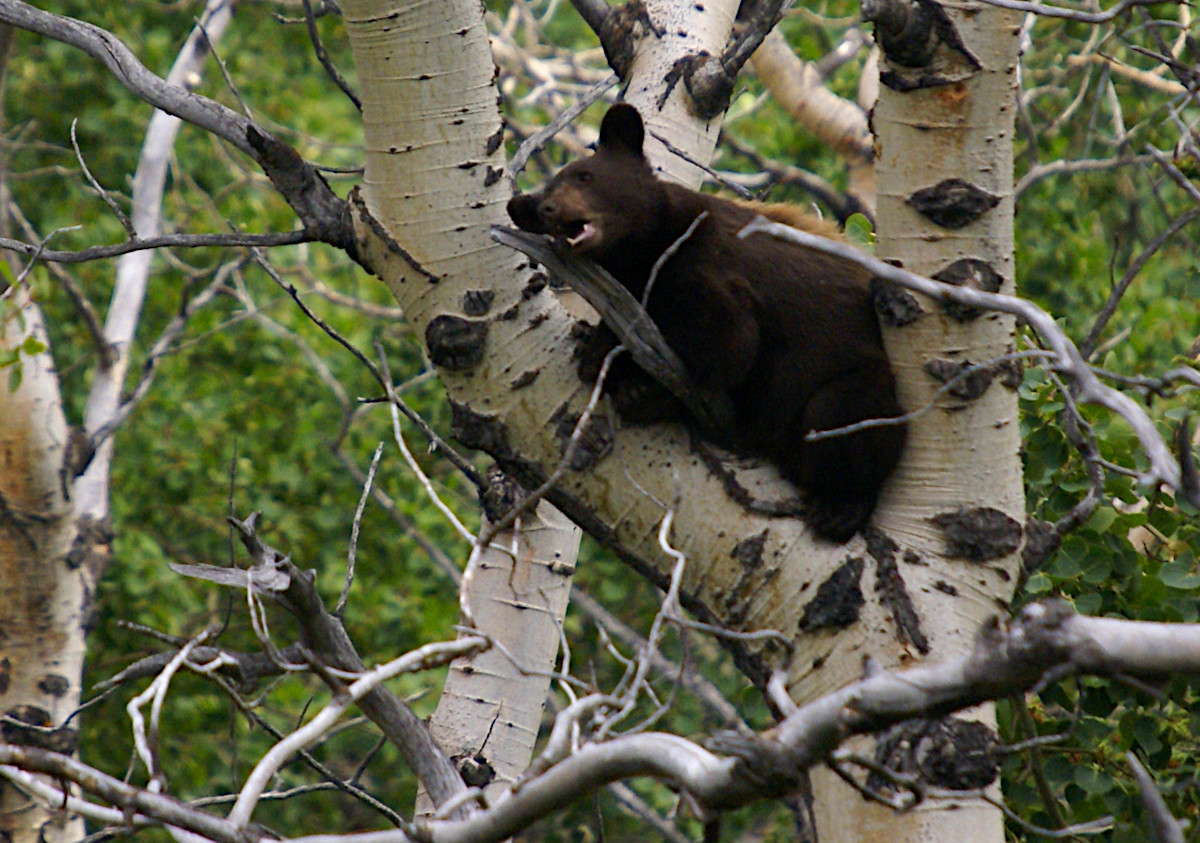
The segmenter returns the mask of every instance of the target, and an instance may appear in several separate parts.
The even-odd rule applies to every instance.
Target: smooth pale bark
[[[1016,390],[996,380],[974,401],[934,394],[944,385],[925,371],[929,361],[986,363],[1014,350],[1014,319],[1004,314],[987,314],[965,324],[951,318],[926,299],[918,320],[885,333],[903,404],[910,410],[932,403],[938,408],[911,422],[906,456],[876,522],[922,565],[901,564],[901,572],[930,644],[929,658],[946,659],[967,652],[979,624],[1007,604],[1019,565],[1018,552],[980,563],[946,557],[945,537],[932,519],[968,508],[992,508],[1022,525],[1025,521]],[[873,122],[878,140],[878,257],[922,275],[934,275],[963,257],[984,261],[1004,279],[1000,292],[1014,293],[1012,144],[1019,15],[985,4],[969,10],[950,5],[943,6],[982,68],[960,82],[901,93],[881,85]],[[979,800],[933,800],[902,816],[865,800],[825,771],[814,777],[817,817],[822,843],[1002,841],[1002,818],[999,810]],[[955,230],[936,226],[906,202],[914,192],[952,178],[964,179],[999,198],[998,204],[975,221]],[[883,647],[878,639],[864,649],[887,665],[905,664],[918,655],[911,648]],[[990,705],[977,717],[991,723]]]
[[[841,547],[813,541],[799,519],[761,519],[735,503],[694,451],[688,432],[676,425],[624,430],[587,469],[566,471],[551,498],[562,511],[601,539],[620,546],[634,566],[662,584],[671,565],[657,541],[657,527],[667,507],[676,509],[671,543],[688,557],[682,596],[698,615],[737,630],[777,629],[796,643],[791,657],[772,640],[734,644],[749,674],[760,679],[769,669],[789,667],[789,689],[799,699],[811,699],[856,679],[866,653],[892,664],[916,660],[924,648],[952,655],[986,614],[997,611],[1011,588],[1014,557],[979,565],[941,559],[946,547],[927,518],[964,504],[994,506],[1023,523],[1017,453],[1015,395],[997,385],[965,411],[929,413],[915,424],[909,453],[897,480],[886,490],[876,521],[883,537],[896,543],[892,558],[860,537]],[[505,468],[528,483],[541,480],[558,466],[566,442],[562,425],[581,409],[586,391],[575,375],[569,319],[550,291],[539,287],[525,290],[524,259],[490,243],[487,226],[506,223],[500,117],[480,9],[472,2],[439,4],[436,16],[423,4],[359,1],[342,4],[363,91],[366,160],[363,196],[378,226],[357,210],[355,220],[362,258],[393,290],[418,334],[438,346],[437,325],[475,331],[484,353],[467,364],[435,353],[449,397],[457,404],[461,439],[490,451]],[[933,390],[921,367],[934,348],[981,361],[1010,342],[1010,321],[986,317],[967,327],[941,326],[941,316],[930,315],[916,328],[889,338],[907,406],[920,407]],[[654,106],[667,62],[651,62],[653,52],[670,48],[670,39],[647,36],[637,54],[629,98],[642,109],[651,128],[697,156],[716,121],[672,129]],[[863,602],[846,628],[800,631],[798,622],[833,572],[858,565],[861,574],[851,588]],[[740,482],[758,498],[779,499],[795,494],[769,467],[736,466]],[[1012,93],[1011,62],[978,76],[1001,81],[970,102],[1005,103]],[[988,164],[994,192],[1011,196],[1010,163]],[[888,225],[906,233],[912,213],[895,220],[896,188],[890,185],[879,200],[891,206]],[[913,644],[896,604],[910,602],[923,644]],[[468,316],[465,302],[481,290],[493,295],[488,313]],[[649,155],[664,172],[675,166],[662,144],[648,143]],[[916,331],[929,331],[943,343],[906,351]],[[924,168],[949,159],[941,152],[918,154]],[[973,339],[980,327],[998,331],[999,339]],[[840,795],[826,803],[836,814],[847,804]],[[715,17],[727,11],[706,3],[702,7]],[[886,814],[887,831],[895,829],[896,817]],[[996,266],[1011,279],[1010,261]],[[923,169],[919,187],[931,183]]]
[[[439,314],[465,319],[466,299],[494,294],[489,316],[520,306],[523,275],[516,270],[523,258],[492,243],[486,227],[504,221],[508,192],[499,176],[504,166],[502,131],[487,34],[478,3],[345,3],[343,5],[361,81],[365,136],[364,199],[374,215],[412,257],[400,261],[402,275],[384,274],[415,328],[423,333]],[[580,532],[547,502],[515,532],[502,533],[495,542],[518,547],[517,564],[503,552],[487,550],[464,585],[477,627],[505,646],[521,665],[545,673],[554,667]],[[441,747],[452,756],[479,756],[497,772],[497,786],[510,781],[529,764],[549,684],[548,676],[521,675],[504,653],[497,649],[455,663],[431,728]],[[507,326],[498,321],[489,326],[483,371],[441,372],[451,395],[474,388],[481,407],[490,404],[489,392],[508,391],[537,346],[500,327],[520,327],[554,301],[550,298],[523,311]],[[508,354],[490,354],[500,342],[508,342]]]
[[[490,801],[506,789],[530,764],[557,658],[581,531],[548,502],[542,502],[534,513],[521,518],[516,529],[499,532],[489,549],[483,550],[463,585],[477,630],[488,635],[499,645],[471,657],[460,657],[451,664],[437,709],[428,724],[441,749],[454,758],[474,758],[467,768],[479,771],[484,791]],[[418,800],[418,812],[428,812],[430,806]],[[491,529],[485,518],[480,534]]]
[[[659,173],[666,178],[696,189],[706,176],[702,169],[690,163],[690,159],[706,164],[711,160],[723,117],[704,121],[697,119],[692,110],[691,98],[682,82],[676,83],[660,108],[659,101],[666,90],[665,82],[679,61],[699,54],[720,55],[728,39],[739,4],[736,0],[715,0],[703,3],[682,3],[675,0],[647,0],[646,12],[662,38],[645,33],[638,46],[625,89],[625,99],[640,109],[647,127],[646,153]],[[666,139],[687,158],[670,151],[655,135]]]
[[[14,742],[36,741],[71,753],[75,747],[71,732],[55,732],[78,707],[84,652],[83,613],[91,588],[85,581],[86,569],[68,558],[76,532],[76,519],[69,493],[72,477],[67,468],[68,435],[53,358],[47,350],[18,356],[19,386],[10,391],[14,366],[0,368],[0,714],[45,728],[29,736],[15,730]],[[0,836],[15,843],[56,843],[78,839],[84,833],[81,819],[29,798],[6,781],[0,781]],[[0,355],[22,346],[30,337],[45,348],[48,342],[40,311],[32,301],[28,285],[21,283],[0,294]],[[6,723],[5,732],[18,728]]]

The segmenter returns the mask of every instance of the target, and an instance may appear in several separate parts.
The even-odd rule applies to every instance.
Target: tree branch
[[[242,521],[230,518],[255,563],[249,571],[209,566],[171,565],[177,573],[207,580],[218,584],[244,588],[252,581],[256,590],[274,599],[298,620],[304,644],[321,663],[337,670],[362,673],[365,667],[340,621],[326,610],[312,580],[279,552],[261,542],[255,530],[256,515]],[[426,787],[436,804],[441,804],[465,789],[458,772],[432,740],[424,724],[410,708],[384,687],[370,687],[358,701],[359,707],[399,749]],[[321,679],[329,680],[322,672]]]
[[[760,218],[742,230],[741,237],[763,232],[852,261],[881,279],[928,296],[939,302],[952,302],[982,309],[1013,314],[1027,323],[1054,354],[1054,367],[1072,379],[1078,390],[1077,401],[1102,406],[1124,418],[1131,426],[1150,462],[1150,468],[1142,479],[1146,484],[1164,483],[1176,491],[1182,491],[1180,466],[1141,405],[1126,395],[1102,383],[1076,347],[1050,315],[1032,302],[1012,296],[943,283],[908,272],[866,254],[851,245],[829,240]]]
[[[343,249],[357,261],[357,251],[346,203],[331,190],[320,173],[293,149],[245,117],[214,101],[167,82],[147,69],[121,41],[109,32],[89,23],[43,11],[17,0],[0,0],[0,22],[37,33],[77,48],[100,61],[127,90],[152,105],[222,138],[256,161],[300,218],[307,231],[320,240]]]
[[[44,262],[63,263],[81,263],[115,257],[138,251],[163,248],[232,247],[270,247],[313,242],[318,239],[315,234],[304,231],[257,234],[175,234],[146,238],[134,238],[118,244],[91,247],[83,250],[71,251],[45,249],[33,244],[7,238],[0,238],[0,247],[30,257],[36,257]]]
[[[462,820],[439,820],[417,825],[415,832],[425,843],[486,843],[503,839],[591,790],[613,781],[646,774],[670,782],[687,792],[704,815],[787,793],[803,771],[824,759],[848,736],[877,731],[904,720],[942,716],[983,702],[1039,689],[1049,681],[1074,673],[1157,680],[1178,674],[1200,674],[1200,625],[1156,623],[1079,616],[1063,601],[1053,600],[1029,605],[1007,625],[995,619],[983,626],[970,653],[952,660],[896,672],[874,671],[859,681],[789,713],[780,724],[758,736],[721,734],[710,744],[729,754],[724,757],[681,737],[659,733],[628,734],[602,743],[588,743],[536,777],[522,781],[489,808]],[[199,833],[221,843],[247,843],[264,839],[261,834],[114,780],[66,757],[26,747],[0,744],[0,762],[78,783],[89,792],[154,819]],[[292,843],[401,843],[415,839],[401,830],[353,835],[320,834],[295,839]]]

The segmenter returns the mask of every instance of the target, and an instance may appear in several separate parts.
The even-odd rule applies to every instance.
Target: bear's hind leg
[[[808,510],[806,520],[817,535],[840,544],[847,541],[866,525],[875,507],[881,486],[897,465],[906,437],[906,426],[902,423],[873,426],[851,433],[810,441],[804,438],[809,431],[832,430],[866,420],[892,418],[903,414],[895,399],[894,379],[885,361],[871,361],[845,374],[819,388],[808,401],[795,432],[800,441],[791,443],[796,449],[791,466],[785,465],[785,472],[804,492]]]

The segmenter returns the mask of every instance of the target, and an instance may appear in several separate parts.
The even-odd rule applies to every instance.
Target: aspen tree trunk
[[[1016,390],[1021,368],[998,364],[937,394],[965,365],[995,362],[1014,350],[1014,319],[1000,314],[947,313],[933,303],[902,293],[882,297],[886,340],[904,406],[911,410],[933,403],[936,409],[911,422],[905,461],[876,523],[900,545],[894,551],[902,584],[913,600],[927,653],[912,640],[902,653],[877,643],[870,652],[878,658],[904,661],[914,656],[946,658],[967,650],[981,622],[1004,609],[1016,578],[1025,517]],[[919,274],[1014,293],[1012,155],[1019,15],[985,3],[942,7],[962,41],[962,51],[943,43],[929,63],[914,69],[885,59],[873,122],[878,141],[878,256]],[[932,800],[903,816],[866,801],[823,769],[814,776],[817,825],[822,843],[1002,841],[1003,825],[1000,811],[977,799]],[[975,714],[982,723],[993,724],[991,705]],[[864,742],[869,755],[883,736]],[[959,743],[959,761],[968,753]]]
[[[661,37],[643,31],[625,86],[625,99],[639,109],[647,126],[646,153],[657,172],[666,179],[697,189],[706,173],[682,156],[707,164],[712,157],[721,124],[721,117],[700,121],[693,112],[691,98],[683,84],[674,84],[660,108],[659,101],[668,88],[666,81],[681,60],[701,54],[720,55],[729,37],[739,4],[736,0],[715,0],[703,3],[681,3],[674,0],[646,0],[646,13]],[[683,155],[672,153],[656,138],[656,134],[669,140]]]
[[[387,259],[398,262],[398,273],[382,272],[415,329],[422,333],[453,401],[471,389],[481,408],[501,401],[491,396],[510,394],[545,335],[535,331],[553,300],[524,302],[521,291],[529,276],[517,270],[524,258],[491,242],[487,226],[506,221],[507,186],[500,177],[504,166],[503,134],[489,44],[478,2],[418,4],[393,2],[349,2],[342,5],[361,80],[365,137],[365,171],[362,194],[373,215],[395,239]],[[529,668],[546,672],[554,666],[580,533],[547,502],[523,519],[522,530],[500,534],[495,542],[518,548],[515,564],[500,551],[488,551],[464,589],[479,630],[492,635]],[[467,664],[456,663],[431,728],[443,749],[456,759],[473,784],[508,783],[529,764],[549,683],[545,676],[522,676],[498,648]],[[519,328],[518,336],[501,339],[493,326]]]
[[[506,789],[529,766],[556,663],[581,531],[548,502],[542,502],[511,529],[497,534],[492,547],[483,551],[470,579],[462,584],[471,606],[476,628],[492,636],[501,645],[471,657],[452,661],[437,709],[428,722],[437,744],[457,763],[469,785],[481,787],[489,801]],[[432,806],[420,793],[417,812],[429,813]],[[490,529],[488,518],[483,519],[481,534]]]
[[[0,360],[20,348],[18,360],[0,369],[0,712],[5,718],[0,730],[3,740],[73,753],[77,742],[75,728],[63,725],[79,704],[84,651],[83,616],[90,592],[84,580],[86,570],[70,554],[77,527],[69,492],[73,476],[68,465],[68,430],[63,413],[57,377],[39,309],[32,300],[28,285],[22,282],[0,293]],[[79,839],[84,833],[80,818],[50,809],[5,782],[0,782],[0,838],[17,843],[57,843]]]
[[[730,644],[743,670],[757,682],[786,667],[793,697],[810,700],[858,677],[865,654],[890,664],[958,651],[982,618],[1002,607],[1009,596],[1023,522],[1014,392],[997,382],[978,399],[940,397],[939,410],[916,421],[903,468],[886,490],[872,531],[841,546],[813,540],[800,519],[765,519],[737,504],[691,446],[691,435],[678,424],[593,433],[595,440],[560,478],[550,500],[600,540],[618,546],[631,564],[661,585],[672,564],[657,543],[658,526],[668,505],[676,512],[671,543],[687,557],[681,597],[696,615],[735,630],[778,630],[795,642],[791,655],[772,640]],[[532,486],[557,468],[586,393],[574,370],[570,317],[519,257],[490,243],[487,226],[507,223],[502,126],[480,7],[471,1],[434,4],[349,0],[342,7],[362,86],[366,170],[355,222],[360,256],[391,289],[430,351],[451,401],[457,438],[494,456],[507,471]],[[699,160],[707,160],[718,123],[688,113],[683,85],[676,85],[658,110],[679,45],[718,52],[735,4],[646,4],[658,27],[640,33],[627,91],[650,127]],[[1011,323],[988,316],[958,326],[928,306],[918,323],[893,332],[889,342],[907,407],[919,407],[935,391],[925,364],[943,377],[958,362],[988,360],[1011,343]],[[817,803],[832,840],[852,821],[855,840],[866,830],[915,840],[951,814],[966,818],[953,832],[986,841],[1000,829],[995,811],[922,812],[899,820],[891,813],[857,816],[858,795],[820,790]],[[978,128],[983,109],[1012,102],[1012,63],[989,55],[982,71],[941,90],[915,92],[943,110],[927,119],[929,128]],[[961,232],[933,234],[953,250],[988,262],[1011,283],[1010,224],[1003,227],[1002,251],[966,243]],[[796,493],[768,466],[732,465],[740,483],[757,499],[785,499]],[[992,217],[1011,213],[1009,158],[984,164],[989,189],[1002,198]],[[898,196],[894,175],[881,185],[880,210],[901,242],[908,242],[912,212],[895,223]],[[647,152],[660,172],[694,182],[693,167],[680,165],[658,141],[647,140]],[[921,187],[938,184],[928,169],[954,160],[945,149],[914,153]],[[972,545],[973,528],[989,526],[1002,536]],[[983,155],[1006,146],[1010,134],[1000,126]],[[885,153],[896,158],[888,128],[884,133]],[[907,266],[943,268],[946,260]],[[980,325],[997,336],[976,339]]]

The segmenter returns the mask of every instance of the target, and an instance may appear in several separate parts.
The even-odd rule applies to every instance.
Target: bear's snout
[[[540,195],[518,195],[509,200],[507,204],[507,211],[514,224],[519,228],[534,233],[548,233],[539,213]]]

